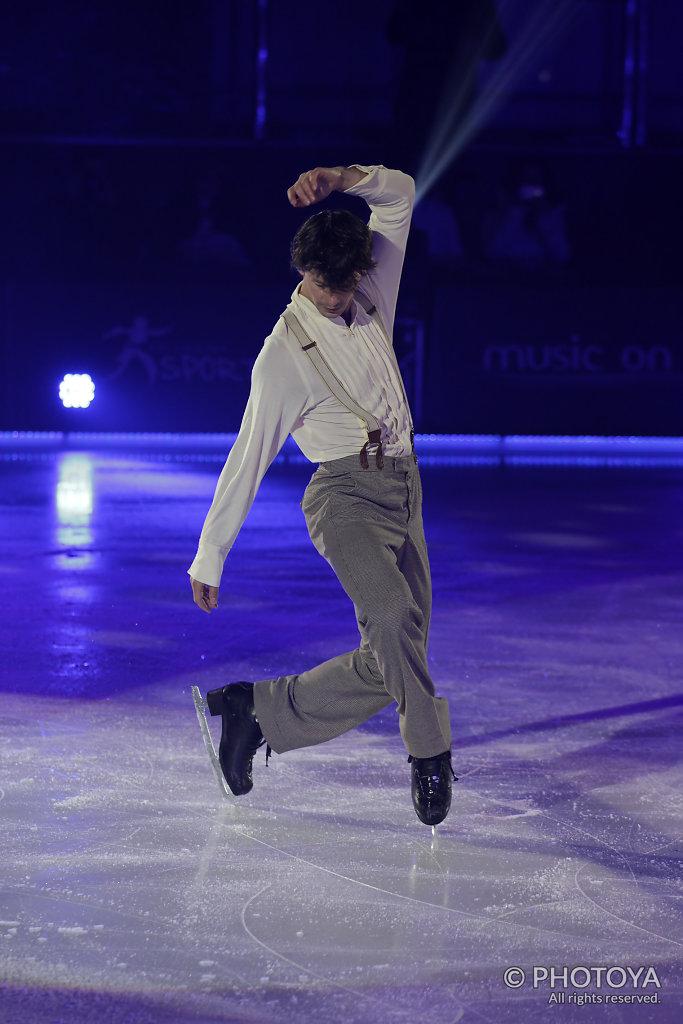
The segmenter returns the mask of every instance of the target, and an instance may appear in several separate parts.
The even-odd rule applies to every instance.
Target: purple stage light
[[[94,399],[95,389],[94,382],[89,374],[75,374],[67,373],[59,384],[59,396],[64,406],[68,408],[87,408]]]

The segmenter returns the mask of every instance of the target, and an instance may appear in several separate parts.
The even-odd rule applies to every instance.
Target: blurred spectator
[[[227,268],[238,268],[247,266],[249,262],[239,241],[236,237],[222,229],[225,225],[216,223],[225,213],[221,201],[222,197],[221,176],[217,169],[210,168],[201,174],[196,184],[192,208],[193,232],[176,246],[175,252],[182,261],[193,264],[211,265]]]
[[[433,190],[417,203],[414,210],[412,224],[413,229],[423,233],[425,237],[427,256],[432,267],[436,269],[452,269],[461,263],[463,256],[463,250],[457,221],[453,210],[446,200],[443,190],[438,188]]]
[[[534,158],[526,158],[508,186],[500,190],[497,207],[489,211],[485,218],[483,236],[483,251],[488,260],[527,270],[536,270],[566,264],[571,256],[567,234],[564,205],[558,199],[548,170],[543,162]]]

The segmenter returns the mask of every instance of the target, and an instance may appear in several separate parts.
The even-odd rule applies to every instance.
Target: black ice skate
[[[253,757],[259,747],[266,742],[255,715],[252,682],[235,682],[207,693],[207,704],[210,715],[222,717],[222,731],[218,759],[223,776],[233,794],[239,796],[247,793],[253,788],[252,769]],[[268,746],[266,756],[270,754]]]
[[[235,800],[224,778],[209,729],[206,714],[208,707],[208,702],[202,697],[198,686],[192,686],[191,690],[197,716],[205,746],[214,773],[220,789],[223,796],[231,801]]]
[[[427,825],[435,826],[443,821],[447,815],[451,805],[451,779],[458,781],[451,767],[451,752],[448,750],[434,757],[428,758],[418,758],[411,755],[408,759],[412,766],[412,781],[411,786],[413,803],[418,818]]]

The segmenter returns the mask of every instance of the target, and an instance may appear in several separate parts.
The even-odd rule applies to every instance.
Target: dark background
[[[302,170],[320,164],[386,162],[415,173],[420,190],[440,153],[445,166],[417,206],[400,300],[397,340],[421,431],[463,433],[680,434],[683,363],[680,308],[683,153],[683,4],[662,0],[512,0],[419,4],[383,1],[347,10],[252,0],[175,2],[27,1],[5,12],[0,53],[1,214],[0,301],[2,392],[0,429],[229,431],[237,429],[248,390],[250,365],[297,281],[288,267],[288,243],[303,217],[286,203],[285,191]],[[63,410],[56,391],[65,372],[89,372],[96,381],[96,400],[88,410]],[[430,148],[431,126],[452,120],[436,150]],[[525,186],[541,184],[541,207],[520,198]],[[422,381],[415,371],[415,337],[422,338]],[[362,203],[334,196],[364,216]],[[484,98],[494,91],[498,103],[490,110]]]

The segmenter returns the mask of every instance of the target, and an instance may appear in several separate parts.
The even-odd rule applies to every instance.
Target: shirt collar
[[[293,291],[291,298],[291,302],[295,309],[311,322],[320,326],[323,324],[330,324],[338,327],[342,326],[346,328],[346,323],[342,317],[329,318],[325,317],[318,311],[313,302],[301,293],[301,281]],[[360,307],[354,298],[351,303],[352,325],[356,322]]]

